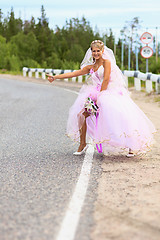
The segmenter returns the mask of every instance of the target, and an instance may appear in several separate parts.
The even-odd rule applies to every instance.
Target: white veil
[[[111,63],[111,81],[117,84],[117,87],[121,85],[121,86],[126,87],[125,80],[124,76],[119,68],[116,64],[116,60],[113,51],[109,48],[105,46],[104,47],[104,51],[102,55],[103,60],[104,59],[108,59]],[[80,65],[81,69],[88,65],[93,65],[95,63],[92,56],[92,52],[91,48],[89,48],[86,53],[84,58]]]
[[[81,69],[88,65],[90,65],[94,64],[94,61],[93,60],[91,48],[89,48],[86,53],[84,58],[80,65]],[[115,55],[114,57],[113,51],[109,48],[105,46],[104,47],[104,51],[102,55],[103,60],[104,59],[106,59],[110,60],[111,63],[116,64]]]

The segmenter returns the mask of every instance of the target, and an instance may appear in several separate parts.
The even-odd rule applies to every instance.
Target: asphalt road
[[[78,148],[66,136],[66,126],[69,107],[71,106],[77,95],[64,89],[51,85],[40,84],[28,82],[23,82],[16,80],[0,79],[0,240],[55,240],[72,194],[82,167],[84,156],[74,156],[72,153]],[[94,153],[93,165],[87,194],[76,233],[75,240],[90,240],[90,233],[94,227],[93,210],[96,197],[97,181],[101,173],[101,156]]]

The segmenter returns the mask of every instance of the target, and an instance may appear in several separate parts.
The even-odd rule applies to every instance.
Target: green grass
[[[160,102],[160,96],[156,97],[154,99],[155,102]]]
[[[5,69],[0,69],[0,74],[5,74],[18,75],[23,75],[23,72],[21,71],[9,71]]]
[[[133,87],[134,87],[134,77],[128,77],[128,88]]]
[[[145,81],[141,81],[141,87],[144,88],[146,87],[146,82]]]
[[[145,93],[147,91],[144,89],[140,89],[142,90],[140,91]],[[148,96],[148,93],[146,93],[146,96]]]
[[[156,83],[154,82],[152,82],[152,86],[154,91],[156,91]]]

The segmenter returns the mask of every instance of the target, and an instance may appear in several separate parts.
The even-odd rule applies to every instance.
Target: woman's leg
[[[87,129],[86,118],[90,115],[88,113],[84,112],[83,114],[85,118],[84,122],[81,129],[80,130],[80,144],[78,150],[78,152],[81,152],[84,148],[86,145],[86,133]]]
[[[80,144],[78,150],[78,152],[81,152],[84,148],[86,145],[86,132],[87,128],[86,121],[86,117],[85,120],[80,131]]]

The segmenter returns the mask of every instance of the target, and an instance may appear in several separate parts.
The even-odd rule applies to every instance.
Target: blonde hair
[[[100,40],[96,40],[92,41],[92,42],[90,46],[92,51],[93,46],[94,47],[99,48],[101,50],[105,49],[104,48],[104,43]]]

